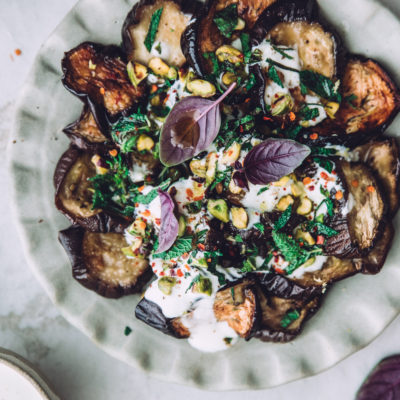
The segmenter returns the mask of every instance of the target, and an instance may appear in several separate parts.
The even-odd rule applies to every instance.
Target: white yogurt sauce
[[[303,277],[305,273],[309,273],[318,271],[322,269],[328,258],[327,256],[320,255],[315,257],[315,262],[312,264],[306,267],[302,266],[296,269],[290,276],[292,278],[301,278]]]

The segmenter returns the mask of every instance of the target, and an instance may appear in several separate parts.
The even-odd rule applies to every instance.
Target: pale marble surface
[[[57,310],[50,302],[28,268],[20,249],[19,241],[12,217],[7,189],[6,161],[4,156],[0,161],[0,184],[3,189],[0,198],[0,208],[2,212],[2,221],[0,229],[0,262],[1,268],[0,291],[0,346],[17,352],[38,366],[50,380],[58,394],[64,399],[104,400],[109,399],[182,399],[188,397],[195,400],[204,398],[205,393],[198,390],[169,384],[155,380],[106,355],[60,316]],[[7,153],[7,146],[15,100],[18,94],[16,89],[21,86],[39,46],[73,5],[76,0],[12,0],[0,0],[0,49],[2,56],[0,67],[0,152]],[[267,391],[238,393],[206,393],[208,399],[236,399],[243,398],[254,399],[267,398],[271,400],[298,398],[303,399],[352,399],[358,387],[369,370],[383,357],[400,351],[400,319],[398,317],[380,337],[367,347],[323,374]],[[384,0],[392,9],[400,15],[400,3],[396,0]],[[22,48],[23,54],[12,61],[9,55],[16,48]]]

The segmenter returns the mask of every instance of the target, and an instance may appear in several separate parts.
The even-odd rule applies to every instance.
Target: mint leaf
[[[161,7],[161,8],[155,11],[152,16],[151,19],[149,27],[148,32],[145,39],[144,44],[148,51],[151,52],[151,50],[155,41],[161,17],[163,11],[163,7]]]
[[[328,78],[316,72],[309,70],[299,71],[301,83],[306,87],[321,97],[328,100],[340,103],[342,99],[340,94],[336,91],[334,83]]]
[[[275,230],[278,231],[284,227],[290,219],[292,212],[292,205],[289,205],[286,210],[285,210],[277,221],[274,226]]]
[[[310,221],[307,226],[307,230],[315,232],[318,234],[323,235],[327,237],[332,237],[337,235],[338,233],[336,230],[330,227],[319,222],[314,221]]]
[[[332,161],[326,158],[318,157],[314,157],[314,161],[319,165],[330,173],[332,172],[334,165]]]
[[[270,79],[281,87],[283,88],[284,86],[282,82],[274,65],[271,65],[268,71],[268,75]]]
[[[239,243],[243,243],[243,241],[242,237],[238,234],[237,234],[234,239],[235,239],[235,241]]]
[[[149,193],[144,195],[140,193],[136,194],[132,199],[133,204],[134,203],[138,203],[146,205],[150,204],[154,199],[158,197],[158,190],[166,190],[170,184],[172,179],[168,179],[156,188],[152,189]]]
[[[192,248],[192,243],[193,237],[191,236],[183,236],[185,237],[178,238],[174,244],[168,251],[156,254],[153,254],[153,258],[160,258],[166,260],[177,258],[186,253],[190,252]]]
[[[250,61],[252,53],[251,50],[250,35],[247,33],[242,33],[240,36],[241,43],[244,56],[244,61],[247,65]]]
[[[227,38],[231,38],[233,32],[238,24],[237,4],[231,4],[231,5],[220,11],[216,13],[213,20],[219,30],[223,36]]]
[[[282,318],[281,323],[280,322],[282,328],[286,328],[290,326],[293,322],[299,318],[300,316],[299,312],[296,310],[292,310],[294,311],[290,311]]]
[[[262,233],[264,233],[265,228],[263,224],[259,223],[255,223],[254,226],[257,229]]]
[[[269,190],[270,186],[271,185],[268,185],[262,188],[258,191],[257,196],[268,190]]]
[[[319,109],[317,108],[310,108],[307,104],[300,109],[299,114],[302,119],[303,120],[307,121],[316,119],[320,114]]]

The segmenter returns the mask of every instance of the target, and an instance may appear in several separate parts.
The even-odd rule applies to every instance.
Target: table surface
[[[29,360],[42,371],[62,399],[106,400],[111,399],[160,399],[167,400],[189,398],[196,400],[204,399],[204,392],[196,389],[158,381],[107,355],[85,336],[63,319],[33,276],[24,258],[11,211],[6,158],[0,157],[0,208],[2,212],[2,222],[0,226],[0,262],[2,273],[0,281],[0,346],[18,353]],[[50,34],[77,0],[0,0],[0,53],[2,57],[0,68],[0,153],[7,154],[7,146],[12,146],[9,140],[16,99],[41,44]],[[296,398],[312,400],[353,399],[358,388],[367,374],[383,357],[400,352],[400,316],[371,344],[324,373],[276,388],[263,391],[225,393],[207,392],[207,399],[234,400],[245,397],[250,400],[265,398],[275,400]],[[396,0],[380,0],[387,6],[400,17],[400,2]],[[23,53],[17,57],[15,49],[20,49]]]

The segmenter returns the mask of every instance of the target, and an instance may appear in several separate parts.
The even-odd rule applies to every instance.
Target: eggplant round
[[[153,328],[157,329],[165,334],[181,339],[182,338],[188,338],[190,334],[189,330],[184,326],[179,318],[168,318],[164,315],[160,306],[153,302],[144,298],[137,304],[135,310],[135,314],[136,318],[137,318]]]
[[[231,328],[242,338],[249,339],[254,335],[258,327],[259,317],[259,303],[257,293],[257,289],[255,281],[248,279],[244,279],[227,285],[217,292],[214,303],[213,308],[215,316],[218,321],[226,321]]]
[[[386,197],[389,202],[389,214],[393,217],[399,208],[400,186],[400,167],[399,148],[398,144],[394,138],[382,138],[382,140],[369,142],[364,145],[358,147],[353,151],[359,159],[371,168],[381,183],[386,195]]]
[[[390,250],[394,236],[395,231],[392,223],[386,223],[383,233],[381,237],[376,243],[372,250],[365,256],[360,260],[355,260],[355,262],[359,263],[363,274],[376,274],[380,272],[386,260],[388,254]]]
[[[139,292],[152,276],[152,271],[147,260],[140,258],[127,258],[123,253],[121,249],[128,246],[123,233],[101,233],[88,231],[79,226],[73,226],[59,233],[59,240],[66,251],[72,265],[72,269],[73,277],[81,284],[85,287],[105,297],[112,298],[117,298],[127,295]]]
[[[212,71],[212,65],[210,61],[205,59],[203,53],[214,52],[226,42],[226,40],[219,30],[214,21],[215,14],[220,11],[233,4],[237,4],[237,8],[238,16],[245,21],[247,30],[252,28],[266,8],[270,7],[277,0],[209,0],[201,13],[194,18],[183,34],[181,42],[182,50],[189,64],[199,76],[205,76]]]
[[[94,117],[88,106],[85,105],[79,118],[79,119],[65,127],[63,131],[69,138],[72,144],[80,149],[94,151],[102,150],[108,138],[103,134],[98,126]]]
[[[339,174],[343,177],[347,193],[346,204],[341,214],[336,214],[333,219],[332,226],[340,234],[327,239],[324,249],[325,254],[342,258],[361,257],[369,252],[379,238],[382,232],[383,224],[386,213],[386,207],[380,186],[374,175],[367,165],[360,163],[352,163],[342,160],[336,163],[336,167]]]
[[[197,0],[186,1],[182,0],[142,0],[136,4],[128,14],[122,28],[123,47],[129,60],[148,65],[150,59],[156,56],[160,57],[170,65],[177,67],[181,67],[186,61],[185,57],[181,49],[181,38],[182,34],[188,25],[192,14],[197,14],[202,6]],[[156,38],[161,44],[160,52],[155,53],[149,52],[144,43],[153,13],[162,7],[163,9],[159,24]]]
[[[261,319],[260,326],[254,336],[264,342],[288,342],[294,339],[301,333],[304,323],[317,311],[321,304],[322,296],[315,296],[304,300],[286,299],[275,296],[267,295],[259,289],[258,295],[261,311]],[[297,312],[297,317],[288,325],[283,325],[283,319],[291,312]]]
[[[123,232],[125,228],[129,225],[130,220],[114,215],[109,214],[104,211],[92,208],[92,190],[91,183],[88,179],[96,175],[95,167],[91,161],[91,154],[83,151],[71,146],[61,157],[56,167],[54,175],[55,197],[55,205],[73,224],[77,224],[93,232]]]
[[[305,288],[311,288],[323,290],[323,288],[333,283],[344,279],[354,275],[360,272],[360,268],[357,263],[357,262],[352,259],[341,259],[334,257],[328,257],[328,259],[320,270],[311,272],[305,272],[302,277],[292,279],[295,284],[300,285]]]
[[[67,90],[75,95],[88,105],[95,119],[103,134],[108,134],[110,124],[116,122],[121,115],[128,115],[136,109],[140,101],[146,97],[146,85],[142,82],[136,89],[130,81],[127,72],[127,66],[124,53],[119,47],[113,45],[107,46],[91,42],[85,42],[66,53],[62,61],[62,69],[64,74],[62,81]]]

